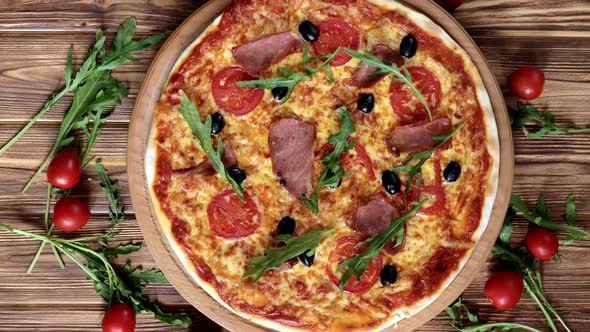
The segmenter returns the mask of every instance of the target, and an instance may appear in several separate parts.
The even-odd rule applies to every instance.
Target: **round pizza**
[[[488,223],[497,188],[499,145],[491,104],[477,70],[464,50],[427,17],[396,2],[381,0],[338,0],[306,1],[235,0],[184,52],[173,69],[156,108],[145,164],[151,195],[164,235],[191,276],[208,294],[231,311],[264,327],[280,330],[381,330],[421,310],[435,299],[459,272]]]

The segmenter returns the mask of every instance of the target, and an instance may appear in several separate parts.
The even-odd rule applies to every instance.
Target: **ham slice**
[[[282,118],[272,123],[270,127],[269,138],[270,153],[273,170],[281,179],[281,183],[292,196],[299,198],[305,193],[310,193],[312,189],[314,154],[316,139],[316,128],[313,124],[292,118]]]
[[[367,64],[363,64],[353,73],[352,82],[353,85],[360,88],[367,88],[373,86],[386,75],[371,76],[378,71],[378,68]],[[402,56],[395,50],[384,44],[378,44],[371,49],[371,53],[380,59],[384,64],[389,65],[395,63],[401,67],[404,63]]]
[[[390,150],[395,154],[406,152],[417,152],[427,150],[435,147],[441,142],[433,137],[448,134],[452,131],[451,123],[447,117],[441,117],[428,122],[398,127],[392,133],[387,140],[387,144]]]
[[[257,39],[233,48],[232,53],[236,61],[243,67],[245,71],[251,75],[256,76],[260,73],[281,60],[285,57],[297,51],[302,48],[303,43],[297,34],[291,31],[277,33],[263,36]]]
[[[392,220],[400,216],[399,210],[382,197],[378,197],[370,201],[365,205],[358,208],[355,213],[351,225],[352,228],[367,236],[374,236],[383,233],[389,226]]]
[[[207,176],[211,176],[217,173],[208,159],[207,159],[196,166],[175,171],[174,174],[184,174],[194,176],[200,175]],[[238,164],[235,154],[230,145],[227,141],[223,141],[223,146],[224,148],[222,156],[222,161],[226,169],[234,167]]]

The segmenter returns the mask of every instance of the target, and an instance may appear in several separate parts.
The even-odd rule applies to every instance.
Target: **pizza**
[[[168,241],[191,276],[211,297],[236,314],[273,330],[381,330],[419,311],[433,301],[458,273],[486,227],[496,193],[499,158],[497,133],[490,102],[479,74],[468,55],[439,27],[425,16],[394,1],[344,0],[305,1],[235,0],[184,52],[171,72],[156,109],[145,159],[146,174],[157,218]]]

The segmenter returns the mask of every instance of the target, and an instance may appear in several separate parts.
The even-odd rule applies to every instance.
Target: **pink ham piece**
[[[274,173],[281,178],[281,183],[292,196],[299,198],[305,193],[310,193],[312,189],[314,154],[316,139],[316,128],[313,124],[292,118],[282,118],[272,123],[269,134],[270,155]]]
[[[277,33],[263,36],[257,39],[233,48],[232,52],[235,59],[244,69],[249,74],[255,76],[281,60],[285,57],[297,51],[302,48],[303,43],[297,34],[291,31]]]
[[[196,175],[211,176],[217,173],[216,172],[209,160],[205,160],[196,166],[175,171],[174,173],[178,174]],[[227,141],[223,141],[223,146],[224,148],[222,156],[222,161],[226,169],[231,168],[237,166],[238,162],[234,152],[231,147],[231,146]]]
[[[360,88],[368,88],[372,86],[382,79],[386,75],[374,76],[370,76],[378,71],[378,68],[367,64],[362,64],[353,74],[352,81],[353,85]],[[371,53],[380,59],[385,65],[390,65],[394,63],[401,67],[404,63],[402,56],[395,50],[384,44],[378,44],[371,49]]]
[[[449,134],[452,130],[451,123],[447,117],[439,117],[429,122],[425,122],[399,127],[394,130],[387,140],[387,144],[390,150],[395,154],[406,152],[417,152],[427,150],[435,147],[435,146],[441,142],[433,137]]]
[[[389,226],[392,220],[400,216],[400,214],[396,207],[395,207],[382,197],[379,197],[372,200],[365,205],[358,208],[355,213],[351,225],[352,228],[367,236],[374,236],[383,233]]]

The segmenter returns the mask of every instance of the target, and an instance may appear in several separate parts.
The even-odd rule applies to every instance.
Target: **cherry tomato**
[[[393,109],[398,118],[399,125],[412,124],[421,121],[428,120],[428,113],[418,98],[415,97],[408,86],[404,83],[392,81],[390,85],[390,102]],[[408,70],[416,87],[421,93],[426,100],[431,111],[434,112],[440,103],[441,99],[441,85],[436,75],[429,70],[423,67],[409,67]]]
[[[87,205],[79,199],[71,197],[64,197],[55,204],[54,211],[54,223],[57,228],[65,232],[71,232],[76,231],[83,227],[88,221],[90,217],[90,211]]]
[[[82,173],[81,163],[78,155],[74,151],[66,150],[57,154],[51,161],[48,167],[47,174],[48,182],[53,186],[64,189],[71,189],[78,183]]]
[[[363,251],[369,245],[367,244],[358,247],[356,246],[362,239],[352,236],[340,237],[336,242],[336,247],[331,253],[329,257],[330,266],[328,266],[328,275],[335,285],[338,286],[340,282],[340,276],[337,276],[335,272],[337,268],[337,266],[345,260]],[[368,269],[364,272],[359,282],[354,275],[344,286],[344,291],[352,293],[363,293],[369,290],[377,281],[380,277],[380,273],[382,268],[382,260],[381,256],[376,256],[370,260]]]
[[[435,0],[435,2],[449,12],[451,12],[458,7],[463,3],[463,0]]]
[[[132,332],[135,330],[136,320],[136,315],[133,309],[130,305],[124,303],[120,303],[112,306],[106,313],[102,321],[102,332]]]
[[[540,96],[543,90],[545,79],[544,73],[539,69],[535,67],[523,67],[514,71],[508,78],[508,85],[512,94],[517,97],[524,100],[531,100]]]
[[[494,307],[501,310],[508,310],[514,307],[520,300],[524,288],[523,277],[519,274],[513,271],[501,271],[503,272],[498,272],[492,275],[487,281],[484,288],[484,292]]]
[[[359,47],[359,42],[360,38],[358,29],[349,23],[340,19],[329,19],[319,23],[318,27],[320,31],[319,38],[314,42],[312,44],[315,54],[324,54],[334,52],[338,47],[356,49]],[[352,58],[342,50],[334,57],[331,63],[333,67],[341,66],[348,62]]]
[[[559,244],[558,239],[554,233],[548,229],[543,227],[535,227],[530,228],[527,233],[525,239],[525,243],[529,252],[536,258],[540,260],[550,260],[558,250]]]
[[[220,109],[235,115],[244,115],[254,110],[264,96],[264,90],[251,88],[240,87],[235,84],[239,81],[245,81],[257,79],[258,78],[249,74],[239,66],[229,66],[222,69],[214,75],[212,85],[212,92],[215,102]]]
[[[207,211],[210,228],[219,236],[223,238],[238,238],[247,236],[255,232],[261,223],[261,219],[258,212],[257,206],[247,193],[243,193],[247,203],[242,203],[237,195],[231,188],[216,195],[209,204]]]

